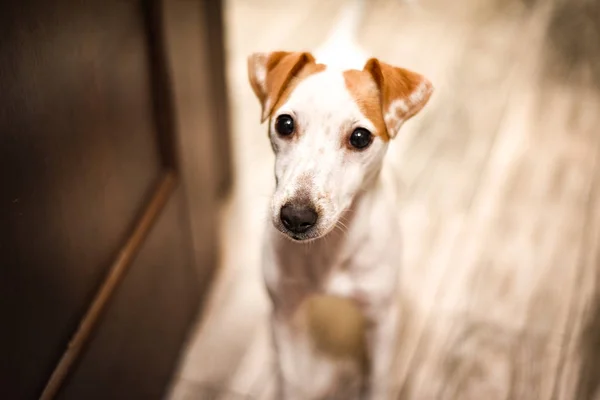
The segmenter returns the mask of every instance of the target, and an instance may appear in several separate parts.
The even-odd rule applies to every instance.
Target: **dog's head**
[[[291,52],[253,53],[248,60],[249,81],[262,106],[262,121],[269,120],[269,135],[276,158],[275,168],[276,188],[271,204],[272,220],[276,228],[295,240],[308,240],[323,236],[335,227],[344,211],[350,207],[354,198],[372,182],[379,172],[389,140],[396,136],[402,124],[421,110],[432,94],[432,86],[428,80],[419,74],[372,59],[367,62],[362,70],[329,70],[324,64],[317,64],[311,53]]]

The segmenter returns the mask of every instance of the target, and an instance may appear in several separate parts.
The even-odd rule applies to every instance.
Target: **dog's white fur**
[[[326,399],[346,361],[335,361],[315,350],[310,334],[295,320],[298,309],[313,295],[322,294],[352,299],[366,320],[365,335],[369,365],[366,396],[373,400],[384,400],[389,397],[391,367],[398,322],[398,270],[400,259],[400,224],[396,217],[398,202],[395,181],[387,176],[388,171],[381,166],[389,143],[378,136],[366,151],[350,151],[342,146],[343,134],[361,126],[375,132],[377,128],[363,113],[347,87],[342,72],[348,69],[362,69],[367,59],[365,53],[357,47],[353,37],[360,21],[364,1],[354,0],[354,4],[346,9],[328,41],[315,53],[317,61],[328,65],[326,70],[309,76],[300,82],[286,101],[270,114],[269,135],[276,153],[275,173],[277,185],[271,204],[271,220],[265,236],[263,272],[267,288],[273,303],[272,326],[280,376],[279,398],[287,400]],[[300,190],[320,209],[316,227],[304,238],[306,243],[290,240],[280,222],[280,208],[298,195]],[[294,141],[279,137],[275,131],[275,122],[281,114],[290,114],[303,129],[302,135]],[[410,103],[419,98],[396,100],[383,116],[389,129],[397,131],[403,123],[396,110],[407,111]],[[259,85],[266,83],[266,70],[255,64],[254,77]],[[424,89],[414,90],[411,96],[425,96]]]

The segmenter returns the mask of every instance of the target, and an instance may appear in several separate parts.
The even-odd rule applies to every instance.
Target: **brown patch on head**
[[[346,87],[356,102],[363,115],[371,121],[375,127],[376,132],[372,132],[386,141],[390,139],[383,117],[380,96],[378,87],[370,74],[366,71],[348,70],[343,72]]]
[[[290,95],[300,82],[312,75],[323,71],[326,69],[326,65],[322,64],[310,63],[312,64],[306,64],[296,75],[291,78],[279,97],[272,110],[272,112],[278,109],[282,105],[286,102]]]
[[[301,80],[314,73],[324,70],[325,66],[321,64],[316,64],[314,58],[310,53],[304,52],[281,52],[261,53],[254,53],[248,59],[248,73],[250,84],[262,107],[261,122],[264,122],[281,103],[282,99],[286,99],[291,91]]]
[[[427,103],[433,91],[433,87],[430,81],[421,75],[403,68],[395,67],[372,58],[366,64],[362,72],[368,74],[374,82],[377,88],[379,105],[388,136],[394,139],[403,123],[418,113]]]

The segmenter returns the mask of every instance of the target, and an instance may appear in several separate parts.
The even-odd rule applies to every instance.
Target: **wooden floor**
[[[403,221],[405,257],[402,263],[403,312],[400,359],[402,371],[396,378],[398,399],[514,399],[583,400],[600,398],[600,4],[589,0],[412,0],[373,0],[368,13],[360,41],[377,58],[421,72],[431,79],[437,90],[426,111],[409,123],[390,149],[389,158],[402,184],[402,203],[397,206]],[[224,212],[222,270],[206,317],[191,339],[170,399],[273,399],[273,372],[266,320],[269,307],[259,274],[260,244],[272,182],[272,157],[264,126],[259,126],[259,108],[247,82],[245,58],[253,50],[313,49],[325,36],[334,15],[341,9],[344,0],[229,0],[226,8],[229,65],[228,70],[237,177],[235,193]]]

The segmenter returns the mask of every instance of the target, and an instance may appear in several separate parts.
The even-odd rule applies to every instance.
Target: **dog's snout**
[[[304,233],[314,226],[317,221],[318,217],[316,210],[310,204],[300,204],[288,203],[281,208],[280,213],[280,218],[285,228],[292,232],[297,234]]]

